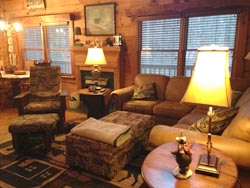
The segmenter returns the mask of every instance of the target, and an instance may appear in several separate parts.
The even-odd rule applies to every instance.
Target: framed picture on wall
[[[84,6],[85,24],[85,35],[89,36],[102,35],[115,35],[116,33],[116,13],[115,15],[116,4],[114,3],[106,3],[104,4],[86,5]]]
[[[26,0],[27,7],[29,11],[33,11],[38,10],[45,9],[45,4],[44,0]]]

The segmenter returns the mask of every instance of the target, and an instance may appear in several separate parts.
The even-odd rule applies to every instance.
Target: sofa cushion
[[[178,121],[178,124],[188,124],[189,126],[199,120],[207,115],[208,110],[209,106],[203,105],[199,105],[197,106],[189,113],[183,117]]]
[[[153,113],[153,107],[157,104],[161,102],[161,100],[156,100],[152,101],[148,100],[131,100],[127,102],[126,101],[123,105],[123,108],[122,109],[126,111],[135,112],[146,114],[148,114],[152,115]]]
[[[169,117],[178,119],[182,117],[191,111],[194,107],[194,106],[190,104],[186,104],[172,101],[164,101],[154,106],[153,111],[154,115],[159,116],[167,116]]]
[[[222,135],[222,136],[231,137],[250,142],[250,112],[249,108],[250,104],[250,100],[246,103],[241,105],[241,106],[239,109],[238,113],[231,122],[228,126],[224,131]]]
[[[222,108],[215,110],[215,113],[212,118],[211,127],[211,133],[214,134],[220,135],[228,125],[236,114],[237,114],[238,110],[238,108]],[[203,132],[203,133],[207,133],[208,132],[209,118],[208,116],[204,116],[206,117],[202,118],[194,123],[190,126],[189,130]]]
[[[245,91],[237,102],[235,106],[240,107],[243,105],[244,105],[249,102],[250,102],[250,87],[245,90],[247,91]]]
[[[179,76],[175,76],[170,79],[167,86],[165,94],[165,100],[172,101],[180,102],[183,97],[189,83],[190,79],[189,77]]]
[[[137,100],[146,100],[144,99],[151,100],[155,100],[157,99],[157,95],[155,85],[155,83],[148,83],[150,84],[135,85],[134,87],[134,91],[132,99]]]
[[[241,91],[237,91],[233,90],[232,92],[231,107],[234,107],[235,106],[242,95],[242,92]]]
[[[140,85],[155,82],[155,85],[157,94],[157,98],[161,100],[164,100],[165,96],[165,93],[166,87],[170,78],[170,77],[164,75],[156,74],[138,74],[135,78],[135,85]]]

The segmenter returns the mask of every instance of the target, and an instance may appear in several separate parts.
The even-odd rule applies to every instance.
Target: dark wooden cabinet
[[[90,92],[88,88],[86,88],[78,91],[79,94],[85,96],[87,105],[87,117],[93,117],[97,119],[98,119],[106,115],[107,113],[107,108],[111,91],[110,89],[105,89],[105,91],[101,92],[102,91],[98,90],[95,92]]]

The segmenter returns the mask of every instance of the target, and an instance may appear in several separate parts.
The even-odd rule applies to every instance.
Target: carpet
[[[140,172],[142,163],[146,153],[142,152],[142,154],[132,161],[121,170],[119,172],[111,181],[106,180],[101,177],[88,173],[76,167],[70,167],[66,164],[65,159],[66,154],[65,147],[65,135],[61,135],[56,137],[49,152],[44,153],[42,145],[37,145],[31,149],[28,153],[22,156],[15,154],[12,146],[12,142],[10,141],[0,144],[0,188],[12,188],[16,187],[18,188],[23,187],[27,188],[31,187],[38,188],[101,188],[146,188],[147,186],[143,180]]]

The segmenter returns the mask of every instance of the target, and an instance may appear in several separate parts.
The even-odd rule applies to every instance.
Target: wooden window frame
[[[187,27],[184,27],[189,17],[203,16],[207,16],[225,14],[237,14],[237,25],[235,37],[234,54],[232,60],[232,68],[231,77],[244,77],[244,66],[242,62],[244,57],[247,52],[245,51],[247,44],[246,45],[247,37],[247,32],[248,30],[247,25],[250,16],[247,9],[242,8],[240,9],[216,10],[210,10],[201,12],[199,11],[174,14],[173,13],[166,15],[149,16],[143,17],[137,17],[138,29],[138,47],[137,51],[138,51],[137,55],[138,65],[138,73],[140,70],[140,65],[141,39],[142,35],[141,26],[142,21],[149,20],[178,17],[179,16],[181,20],[180,46],[178,56],[177,75],[184,75],[185,69],[185,58],[187,39]]]

